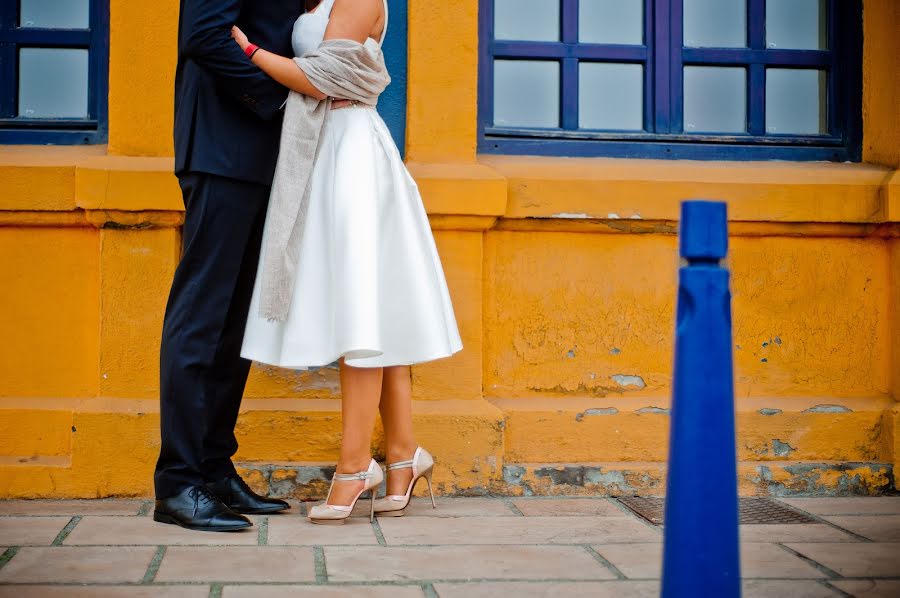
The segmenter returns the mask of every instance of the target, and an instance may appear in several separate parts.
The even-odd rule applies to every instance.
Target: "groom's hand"
[[[353,104],[350,100],[342,99],[332,99],[331,110],[335,110],[348,107]]]

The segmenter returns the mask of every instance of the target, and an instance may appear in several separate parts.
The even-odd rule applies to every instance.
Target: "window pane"
[[[638,64],[590,63],[583,62],[579,64],[579,128],[586,129],[622,130],[638,131],[643,130],[643,66]]]
[[[495,39],[502,40],[555,41],[560,40],[560,0],[495,0]]]
[[[494,124],[498,126],[531,127],[544,127],[555,128],[559,127],[560,69],[559,61],[536,61],[494,60]]]
[[[772,48],[805,49],[827,49],[827,17],[825,0],[766,0],[766,29],[767,47]]]
[[[19,53],[19,116],[29,118],[86,118],[88,114],[88,50],[76,49],[22,48]]]
[[[704,132],[713,133],[733,133],[746,131],[746,69],[730,67],[689,67],[684,67],[684,131],[688,133]]]
[[[21,0],[20,27],[32,28],[89,29],[89,0]]]
[[[826,102],[827,76],[824,70],[800,69],[773,69],[767,69],[766,96],[766,132],[774,134],[824,134],[828,132]]]
[[[643,27],[643,10],[644,0],[579,0],[579,42],[587,43],[640,45],[644,42]]]
[[[746,47],[747,29],[747,15],[746,0],[684,0],[683,7],[684,31],[683,30],[684,46],[689,47]]]

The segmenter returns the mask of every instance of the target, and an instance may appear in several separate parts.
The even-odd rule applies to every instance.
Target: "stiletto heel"
[[[413,489],[420,478],[425,478],[429,488],[433,509],[436,505],[432,488],[431,480],[434,463],[433,457],[422,447],[417,447],[412,460],[388,464],[386,470],[409,468],[413,469],[413,476],[404,495],[389,495],[377,500],[374,509],[375,513],[380,516],[389,516],[396,517],[403,516],[407,507],[410,503]]]
[[[373,458],[370,462],[369,468],[365,471],[349,474],[334,473],[329,491],[324,504],[313,506],[310,510],[308,518],[312,523],[321,524],[343,524],[350,515],[357,501],[366,491],[370,491],[371,502],[370,509],[370,521],[374,520],[374,512],[375,492],[383,480],[384,476],[382,471]],[[353,480],[365,480],[364,486],[354,498],[350,505],[329,505],[327,502],[332,492],[335,481],[351,481]]]
[[[433,508],[436,509],[435,499],[432,488],[432,471],[430,468],[424,476],[426,480]]]

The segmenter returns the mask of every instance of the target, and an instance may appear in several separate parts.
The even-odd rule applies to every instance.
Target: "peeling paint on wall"
[[[670,409],[653,406],[648,406],[636,410],[636,413],[643,414],[659,414],[670,415]]]
[[[585,213],[570,213],[562,212],[560,213],[552,214],[551,218],[570,219],[590,219],[591,216]]]
[[[827,404],[820,404],[803,411],[805,413],[851,413],[852,409],[841,405]]]
[[[606,408],[589,408],[582,412],[578,413],[575,417],[576,421],[581,421],[587,416],[610,415],[614,415],[619,413],[618,409],[611,407]]]
[[[792,452],[796,450],[794,447],[787,443],[781,441],[777,439],[772,439],[772,446],[773,452],[775,456],[784,457],[789,456]]]
[[[782,409],[772,408],[763,408],[758,410],[758,414],[769,416],[775,415],[783,413]]]
[[[642,377],[634,375],[617,374],[612,376],[612,379],[621,386],[626,387],[635,387],[642,390],[646,385]]]

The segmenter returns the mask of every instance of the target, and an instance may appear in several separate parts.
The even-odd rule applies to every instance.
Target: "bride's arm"
[[[282,85],[292,90],[319,100],[324,100],[327,96],[312,85],[305,74],[292,59],[259,48],[253,55],[251,59],[253,63],[273,79]],[[252,44],[247,37],[236,25],[232,30],[232,36],[242,50],[246,52],[246,48]]]
[[[336,0],[325,35],[325,39],[350,39],[363,43],[368,37],[379,17],[379,8],[382,0]],[[286,87],[300,93],[321,100],[327,96],[312,85],[306,75],[291,58],[284,57],[261,48],[252,55],[252,62],[272,78]],[[233,37],[243,51],[251,44],[240,28],[233,27]]]

